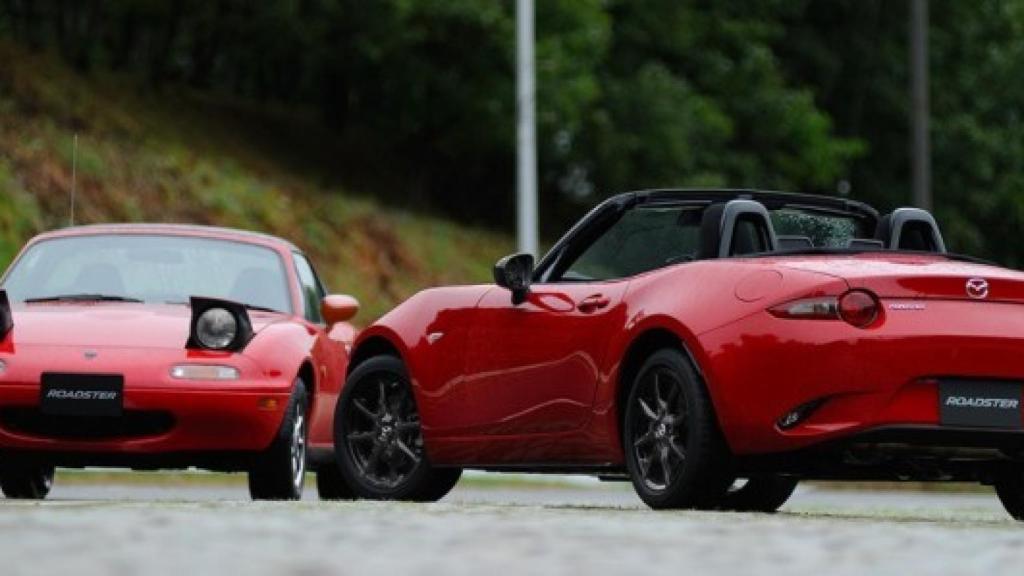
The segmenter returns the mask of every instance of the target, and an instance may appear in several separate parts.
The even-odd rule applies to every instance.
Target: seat
[[[702,218],[699,258],[704,259],[757,254],[776,250],[777,240],[766,208],[758,202],[746,199],[736,199],[725,203],[713,204],[706,209]]]
[[[97,294],[111,296],[124,296],[126,292],[124,282],[119,270],[113,264],[103,263],[94,263],[86,266],[79,271],[73,284],[73,292],[81,294]]]
[[[946,253],[944,241],[934,218],[928,211],[906,207],[897,209],[881,218],[876,228],[875,239],[881,241],[884,247],[888,249]]]
[[[285,285],[280,275],[271,270],[253,267],[243,270],[238,276],[230,292],[229,299],[242,303],[282,311],[287,310],[289,299]]]

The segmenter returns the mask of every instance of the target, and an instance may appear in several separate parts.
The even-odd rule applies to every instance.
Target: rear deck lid
[[[844,279],[851,288],[867,289],[884,298],[982,300],[1016,302],[1024,303],[1024,273],[991,265],[951,259],[941,255],[929,255],[894,253],[889,254],[872,252],[852,255],[832,255],[780,258],[779,264],[791,268],[828,274]]]

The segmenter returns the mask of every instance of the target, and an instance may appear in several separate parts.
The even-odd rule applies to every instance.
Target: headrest
[[[736,199],[725,203],[713,204],[704,211],[701,224],[701,245],[699,257],[705,259],[774,251],[778,245],[767,209],[761,204],[753,200]]]
[[[875,239],[881,241],[884,247],[893,250],[908,250],[945,253],[946,250],[942,236],[934,217],[926,211],[916,208],[905,207],[897,209],[881,218],[876,228]]]

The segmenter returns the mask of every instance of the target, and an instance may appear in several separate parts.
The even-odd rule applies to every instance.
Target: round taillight
[[[842,295],[838,302],[838,311],[841,318],[848,323],[856,327],[863,328],[872,324],[878,316],[879,310],[879,304],[876,298],[868,292],[860,290],[853,290]]]

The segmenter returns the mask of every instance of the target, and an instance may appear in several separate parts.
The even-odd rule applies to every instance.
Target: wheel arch
[[[698,358],[686,337],[680,335],[680,330],[663,324],[653,323],[637,330],[623,352],[615,380],[615,423],[617,427],[617,438],[621,437],[625,415],[625,408],[633,381],[646,359],[659,350],[670,349],[680,352],[686,357],[698,378],[699,383],[704,387],[708,394],[715,412],[715,416],[721,430],[721,420],[719,407],[715,395]]]
[[[306,388],[307,402],[306,400],[307,408],[312,408],[317,397],[316,393],[318,388],[317,375],[312,361],[309,357],[302,360],[297,372],[296,377],[301,379]]]
[[[350,375],[354,369],[367,360],[376,356],[385,355],[395,356],[405,362],[405,359],[400,348],[393,340],[383,333],[377,333],[368,336],[364,339],[361,339],[353,348],[347,370],[346,376]]]

